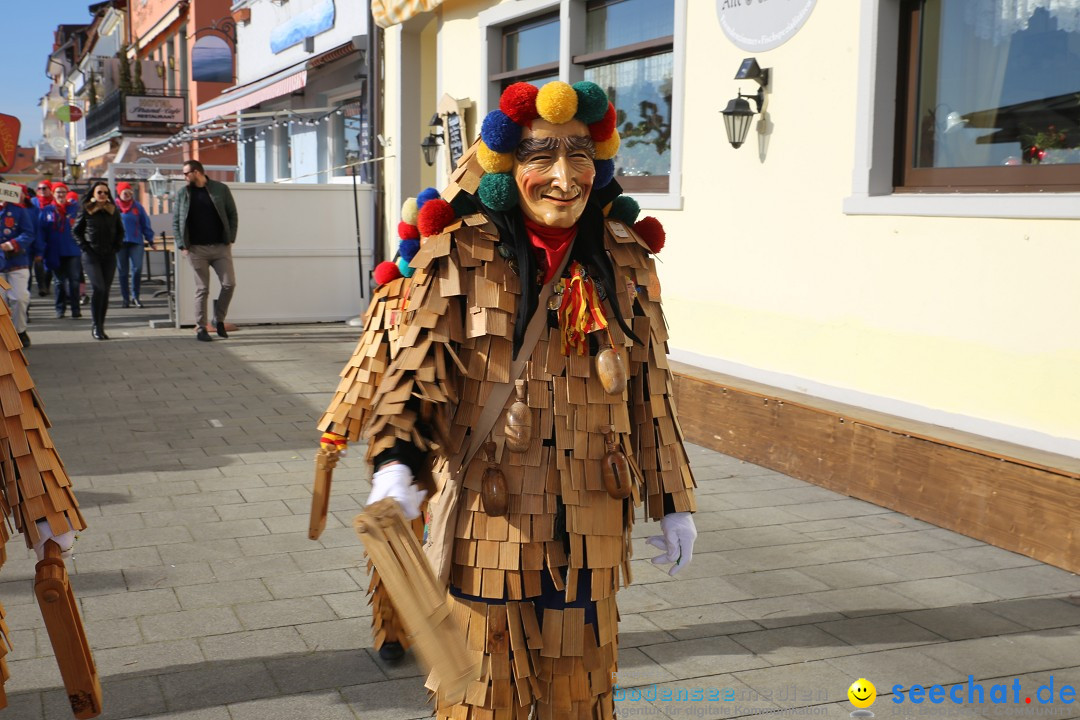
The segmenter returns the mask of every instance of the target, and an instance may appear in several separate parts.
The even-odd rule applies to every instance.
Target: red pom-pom
[[[441,233],[444,228],[452,222],[455,217],[455,213],[450,204],[440,198],[436,198],[425,203],[419,212],[417,225],[422,237],[429,237]]]
[[[536,105],[536,98],[539,91],[537,87],[525,82],[517,82],[507,87],[500,97],[499,109],[518,125],[526,126],[538,116]]]
[[[609,102],[607,111],[602,119],[588,126],[592,139],[596,142],[602,142],[608,140],[612,135],[615,130],[616,122],[616,112],[613,104]]]
[[[400,221],[397,230],[399,239],[403,240],[412,239],[419,239],[420,235],[418,227],[410,224],[404,221]]]
[[[661,223],[655,218],[650,216],[642,219],[635,223],[633,227],[635,231],[639,236],[649,247],[652,253],[657,254],[664,247],[666,239],[666,234]]]
[[[385,261],[378,264],[375,268],[373,273],[373,277],[377,285],[382,285],[397,279],[401,277],[401,273],[395,262]]]

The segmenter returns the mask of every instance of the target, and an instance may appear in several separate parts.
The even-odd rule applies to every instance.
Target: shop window
[[[333,165],[338,168],[333,173],[337,176],[352,176],[354,168],[339,166],[371,159],[370,127],[367,121],[364,105],[358,97],[340,103],[330,125],[332,131],[338,136],[334,138],[333,147],[341,149],[335,155]],[[368,183],[373,182],[374,170],[371,163],[355,166],[357,182]]]
[[[502,90],[514,82],[523,81],[539,86],[558,79],[559,67],[560,26],[557,13],[504,27],[502,34],[501,62],[497,72],[489,80],[499,83]]]
[[[1080,190],[1080,0],[904,0],[902,18],[897,145],[895,179],[898,192],[1024,192]]]
[[[604,88],[616,109],[618,127],[622,140],[616,160],[618,181],[626,191],[668,193],[672,159],[671,151],[672,133],[674,15],[674,0],[590,0],[586,6],[586,53],[574,57],[574,63],[585,67],[584,78]]]

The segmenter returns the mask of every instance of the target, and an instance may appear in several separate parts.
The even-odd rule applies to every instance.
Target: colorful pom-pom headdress
[[[616,176],[614,158],[620,146],[616,111],[603,89],[595,83],[584,81],[572,84],[554,80],[539,88],[526,82],[516,82],[505,89],[500,98],[499,108],[488,113],[481,125],[481,137],[476,146],[476,159],[484,173],[479,180],[476,195],[485,207],[504,213],[519,205],[517,185],[512,175],[515,151],[521,140],[523,129],[538,117],[557,125],[576,119],[585,124],[595,145],[594,164],[596,172],[593,184],[594,191],[608,186]],[[462,213],[456,198],[451,204],[441,198],[436,188],[429,188],[404,202],[398,227],[399,248],[396,262],[383,262],[376,270],[376,281],[380,284],[401,277],[410,277],[414,271],[409,265],[424,238],[438,234]],[[658,253],[664,242],[663,229],[653,217],[637,221],[639,204],[628,196],[619,195],[604,209],[607,216],[633,226],[642,233],[653,252]]]
[[[593,186],[600,189],[610,183],[614,176],[614,158],[620,143],[615,110],[601,87],[585,80],[572,85],[559,81],[552,81],[539,88],[524,82],[515,83],[506,88],[500,99],[499,108],[488,113],[481,125],[481,140],[477,147],[477,159],[486,174],[481,178],[477,194],[485,206],[497,211],[507,211],[518,205],[517,187],[511,174],[514,158],[513,154],[521,139],[523,127],[528,127],[534,119],[541,118],[554,124],[561,124],[577,119],[587,125],[595,146],[596,179]]]

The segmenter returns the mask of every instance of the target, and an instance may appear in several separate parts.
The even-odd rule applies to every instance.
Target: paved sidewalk
[[[416,663],[387,668],[371,650],[361,550],[350,525],[369,488],[358,450],[337,469],[328,528],[318,543],[306,539],[317,417],[328,401],[357,333],[343,325],[245,327],[223,342],[197,343],[189,331],[150,330],[145,320],[166,315],[160,299],[142,310],[109,310],[109,343],[91,340],[88,320],[52,320],[51,302],[33,297],[30,364],[53,424],[53,435],[90,525],[76,546],[72,579],[103,682],[107,718],[182,718],[186,720],[407,720],[430,715]],[[1035,692],[1053,676],[1054,692],[1080,683],[1080,578],[1038,562],[698,447],[690,447],[699,485],[698,541],[693,564],[675,581],[643,559],[634,561],[635,586],[619,594],[622,619],[619,684],[631,694],[618,704],[620,717],[732,717],[777,710],[776,717],[849,717],[846,688],[861,676],[878,685],[877,717],[1022,718],[1032,709],[1054,718],[1080,717],[1080,704],[1040,706]],[[0,588],[13,638],[6,719],[71,718],[32,589],[33,559],[19,537],[10,542]],[[957,693],[966,699],[969,674],[985,688],[987,704],[893,704],[888,694],[894,685],[964,685]],[[991,685],[1018,679],[1021,704],[989,705]],[[661,701],[664,690],[716,692],[720,700]],[[634,556],[646,559],[655,553],[643,541],[655,527],[639,523]]]

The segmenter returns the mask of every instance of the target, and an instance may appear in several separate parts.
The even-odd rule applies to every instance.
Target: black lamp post
[[[429,134],[425,137],[421,143],[421,147],[426,164],[430,167],[436,162],[438,150],[443,145],[443,122],[441,117],[435,112],[429,122]]]

